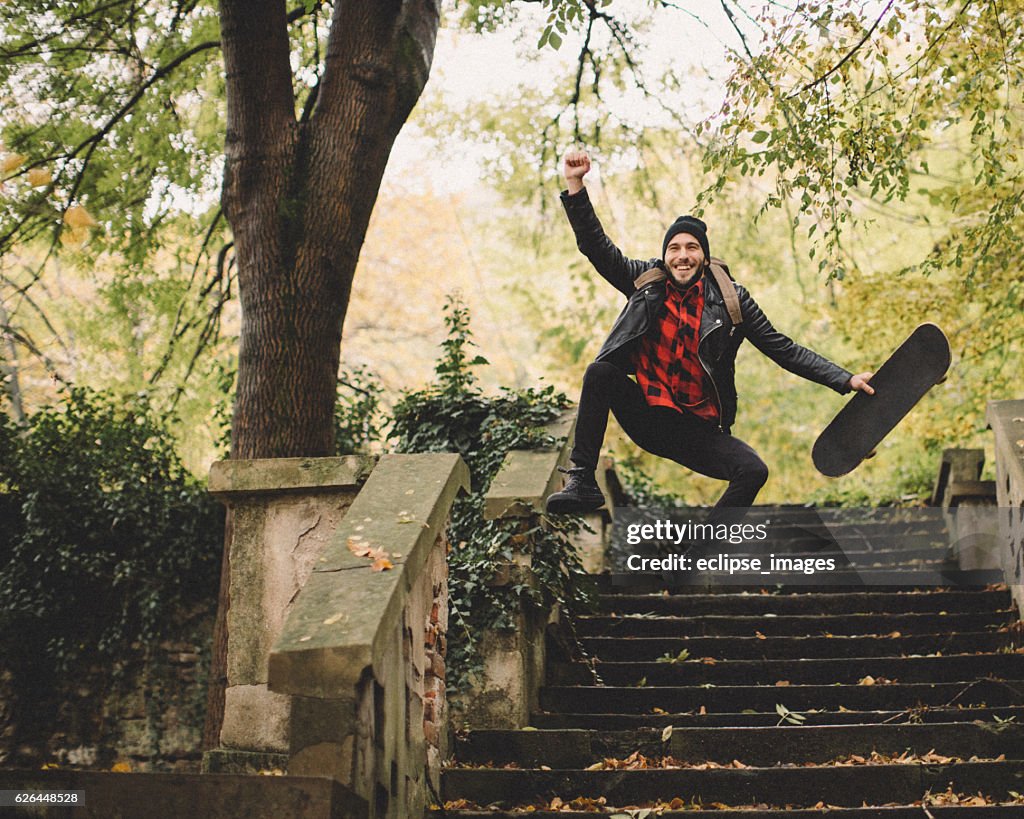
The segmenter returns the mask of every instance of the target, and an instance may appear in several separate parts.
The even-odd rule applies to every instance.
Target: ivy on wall
[[[459,452],[471,472],[472,492],[457,499],[451,515],[449,569],[449,631],[447,680],[450,691],[457,694],[481,668],[478,643],[486,629],[513,629],[522,606],[544,609],[557,603],[570,613],[586,605],[590,598],[584,579],[585,573],[569,538],[579,530],[579,523],[567,517],[544,518],[543,523],[525,525],[519,520],[483,520],[484,495],[509,450],[548,447],[556,442],[542,429],[568,405],[568,399],[550,386],[542,389],[504,390],[496,397],[482,394],[472,368],[488,363],[483,357],[471,355],[472,340],[467,307],[451,298],[446,306],[447,339],[436,367],[437,384],[417,392],[406,392],[395,407],[391,437],[398,452]],[[515,581],[507,585],[492,585],[497,570],[513,561],[516,554],[529,554],[536,582]]]

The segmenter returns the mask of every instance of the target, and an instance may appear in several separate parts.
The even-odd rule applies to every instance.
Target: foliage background
[[[921,320],[944,326],[955,348],[952,374],[886,443],[878,458],[847,478],[827,482],[810,469],[809,445],[843,399],[785,374],[746,348],[739,358],[740,415],[737,432],[762,452],[773,469],[764,501],[823,499],[878,501],[921,495],[943,446],[989,446],[983,420],[985,400],[1015,396],[1024,329],[1021,275],[1020,3],[799,3],[792,7],[727,2],[700,10],[701,24],[664,2],[514,4],[495,0],[448,2],[435,74],[398,150],[367,236],[342,345],[345,372],[367,368],[385,408],[432,376],[428,354],[445,337],[440,315],[445,294],[460,288],[476,319],[479,345],[492,365],[480,375],[485,387],[551,384],[574,395],[583,369],[619,308],[618,295],[595,279],[575,250],[557,202],[559,155],[573,143],[591,148],[598,165],[589,182],[608,231],[627,253],[644,258],[656,251],[663,227],[683,211],[703,210],[714,246],[781,329],[853,370],[876,365]],[[3,170],[0,291],[6,333],[0,351],[6,385],[16,379],[26,414],[50,402],[64,383],[130,394],[145,390],[161,413],[174,409],[173,431],[185,465],[199,475],[220,452],[239,321],[229,240],[217,205],[224,115],[214,3],[174,4],[91,4],[5,4],[0,79]],[[292,24],[297,106],[315,79],[330,4],[311,4]],[[720,488],[672,466],[640,458],[647,471],[692,502],[712,500]],[[446,67],[445,55],[475,52],[477,71]],[[507,54],[521,84],[491,69]],[[141,88],[147,92],[129,116],[123,109]],[[611,446],[623,458],[635,452],[620,439]],[[96,51],[102,72],[82,72]]]
[[[223,538],[224,511],[185,468],[174,450],[175,440],[143,394],[126,400],[77,386],[62,394],[60,403],[37,410],[19,428],[0,415],[0,501],[4,524],[0,529],[0,647],[6,679],[15,693],[13,730],[39,733],[58,715],[53,699],[67,682],[82,679],[88,669],[106,665],[113,669],[132,659],[147,656],[189,610],[215,597]]]

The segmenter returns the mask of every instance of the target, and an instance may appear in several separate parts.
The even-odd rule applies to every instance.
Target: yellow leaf
[[[371,567],[374,572],[380,572],[393,569],[393,563],[385,557],[380,557],[374,561]]]
[[[119,761],[112,766],[111,771],[117,773],[128,773],[132,771],[131,764],[125,761]]]
[[[86,209],[84,206],[76,205],[69,208],[64,215],[64,222],[73,228],[85,228],[98,226],[98,223]]]
[[[873,686],[876,682],[874,678],[870,676],[866,676],[858,681],[858,685],[865,686]]]
[[[61,242],[66,246],[74,248],[81,248],[88,244],[91,237],[90,232],[88,228],[72,228],[61,233]]]
[[[26,178],[29,184],[35,187],[44,187],[48,185],[52,182],[52,174],[48,169],[39,167],[30,169],[27,173]]]
[[[0,172],[5,174],[13,172],[23,165],[27,159],[26,155],[14,153],[9,153],[4,155],[0,163]]]

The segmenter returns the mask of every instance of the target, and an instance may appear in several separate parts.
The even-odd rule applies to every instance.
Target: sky
[[[463,143],[439,152],[439,145],[418,126],[418,112],[441,101],[455,111],[472,103],[486,102],[498,106],[520,88],[544,88],[552,76],[564,77],[573,71],[583,36],[571,32],[559,50],[535,47],[545,19],[540,9],[524,6],[517,24],[492,34],[478,35],[456,28],[451,13],[439,33],[431,76],[418,108],[397,139],[384,182],[421,180],[442,194],[467,191],[480,183],[480,160],[487,149]],[[638,38],[648,76],[655,76],[668,66],[691,78],[676,99],[662,100],[664,104],[686,110],[686,118],[696,123],[720,107],[728,72],[726,49],[739,47],[739,39],[719,3],[700,0],[677,3],[682,10],[661,14],[658,23]],[[656,127],[669,119],[657,103],[644,99],[637,90],[609,94],[612,106]],[[607,11],[616,15],[631,16],[649,9],[651,0],[613,0]]]

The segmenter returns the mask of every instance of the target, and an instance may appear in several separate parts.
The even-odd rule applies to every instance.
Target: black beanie
[[[698,218],[690,215],[685,215],[678,217],[668,229],[663,242],[662,255],[663,261],[670,240],[677,234],[686,233],[694,236],[698,241],[703,251],[706,263],[710,262],[710,255],[706,224]]]

